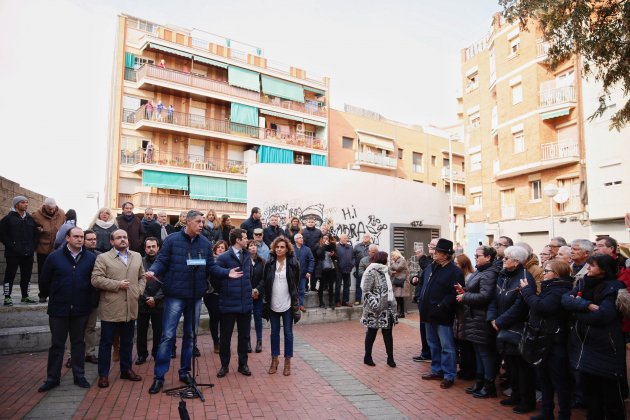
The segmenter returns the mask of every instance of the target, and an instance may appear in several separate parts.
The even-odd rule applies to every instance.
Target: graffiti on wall
[[[364,234],[368,233],[372,236],[372,243],[379,244],[381,234],[388,228],[387,224],[381,221],[379,217],[373,214],[363,214],[352,205],[341,208],[327,207],[321,203],[309,203],[305,205],[295,204],[291,204],[288,201],[280,203],[267,203],[262,206],[262,214],[264,218],[268,220],[270,216],[275,215],[279,217],[279,226],[286,226],[292,218],[297,217],[303,226],[307,219],[311,217],[316,221],[316,226],[328,225],[332,234],[338,236],[345,233],[353,243],[361,241]]]

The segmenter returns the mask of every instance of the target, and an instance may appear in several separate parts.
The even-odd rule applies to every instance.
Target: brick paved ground
[[[300,325],[296,327],[296,354],[293,360],[293,374],[289,377],[266,374],[270,359],[268,333],[266,329],[263,353],[250,355],[250,367],[254,375],[248,378],[236,373],[236,358],[234,354],[228,376],[220,380],[215,376],[219,363],[218,355],[211,352],[211,340],[208,335],[200,336],[200,381],[215,383],[214,389],[204,388],[205,402],[187,400],[187,406],[192,419],[299,418],[303,419],[406,418],[526,419],[499,405],[498,399],[478,400],[464,394],[464,388],[471,382],[459,381],[450,390],[441,390],[437,381],[421,381],[420,374],[430,371],[429,363],[415,363],[411,359],[419,350],[417,319],[411,316],[399,324],[394,331],[395,357],[398,367],[394,369],[387,366],[382,337],[376,339],[374,356],[377,367],[368,367],[362,363],[364,329],[355,321],[330,324]],[[110,375],[110,388],[102,390],[93,385],[76,409],[73,419],[102,419],[179,418],[177,407],[178,399],[162,394],[151,396],[147,393],[152,381],[153,361],[135,369],[145,380],[134,383],[117,379],[119,372],[115,366]],[[18,418],[44,410],[50,399],[41,401],[43,396],[35,391],[45,376],[46,353],[0,356],[0,418]],[[166,387],[179,385],[175,368],[166,377]],[[577,410],[572,414],[575,419],[585,419],[585,411]]]

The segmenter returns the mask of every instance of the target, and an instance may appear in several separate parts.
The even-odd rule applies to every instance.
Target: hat
[[[21,196],[17,196],[12,199],[12,207],[15,208],[15,206],[19,203],[23,201],[28,201],[28,198],[20,195]]]
[[[440,238],[437,243],[435,247],[435,251],[438,251],[453,255],[454,252],[453,247],[453,242],[447,239],[441,238]]]
[[[257,228],[253,230],[253,233],[256,234],[263,234],[263,229],[259,228]]]

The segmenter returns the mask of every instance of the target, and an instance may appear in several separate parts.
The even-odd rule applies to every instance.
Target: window
[[[470,210],[474,211],[477,210],[481,210],[482,208],[482,194],[480,193],[474,193],[476,194],[471,194],[472,201],[472,205],[470,206]]]
[[[513,142],[513,153],[520,153],[525,151],[525,144],[523,131],[522,130],[512,134]]]
[[[436,156],[432,155],[431,158],[431,164],[434,168],[436,165]]]
[[[450,165],[450,160],[447,158],[443,158],[443,167],[448,168]]]
[[[478,69],[475,65],[475,67],[467,71],[465,83],[466,83],[466,93],[468,93],[478,88],[479,86],[479,80]]]
[[[134,59],[134,68],[137,69],[140,67],[144,64],[152,64],[152,66],[155,62],[154,60],[142,57],[135,56]]]
[[[403,149],[399,148],[398,149],[398,159],[401,159],[402,161],[403,157]]]
[[[514,219],[516,214],[515,209],[515,198],[514,189],[509,189],[501,191],[500,190],[501,210],[501,215],[503,219]]]
[[[470,155],[470,170],[472,171],[476,171],[481,169],[481,153],[479,152],[480,153],[475,153]]]
[[[510,43],[510,49],[508,58],[512,58],[519,54],[518,53],[518,52],[520,48],[520,37],[515,37]]]
[[[445,184],[444,189],[445,193],[449,194],[450,192],[450,186],[449,184]]]
[[[523,101],[523,98],[522,83],[519,83],[512,86],[512,105],[517,104]]]
[[[577,212],[581,211],[580,186],[580,182],[579,177],[570,178],[559,180],[559,189],[562,189],[568,192],[569,199],[563,204],[559,204],[559,212]]]
[[[342,148],[347,149],[353,149],[354,139],[352,138],[346,137],[342,137]]]
[[[541,180],[530,181],[530,200],[533,201],[539,201],[542,199],[542,195]]]
[[[418,173],[422,173],[424,172],[423,167],[423,154],[421,153],[413,152],[412,157],[413,172]]]
[[[469,116],[471,128],[478,128],[480,125],[480,114],[479,112],[475,112]]]
[[[465,163],[463,160],[461,163],[461,168],[462,172],[465,172]]]
[[[556,85],[558,88],[568,86],[572,86],[576,83],[574,83],[575,78],[574,73],[574,69],[572,68],[556,76]]]
[[[602,178],[604,186],[609,187],[615,185],[623,184],[622,183],[623,174],[621,161],[604,166],[600,166],[601,170]]]

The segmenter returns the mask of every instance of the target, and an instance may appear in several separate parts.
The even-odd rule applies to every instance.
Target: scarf
[[[109,221],[103,221],[99,219],[97,219],[95,223],[97,225],[101,228],[105,230],[109,229],[110,227],[114,225],[115,221],[114,219],[113,219]]]
[[[136,216],[136,215],[132,213],[131,215],[127,215],[123,214],[122,217],[127,223],[131,223]]]
[[[365,285],[365,280],[367,275],[370,270],[376,270],[380,272],[385,275],[388,291],[388,302],[392,302],[395,300],[393,292],[393,289],[390,277],[388,273],[388,269],[384,265],[376,263],[370,263],[370,264],[365,271],[361,280],[361,288],[363,289]]]

